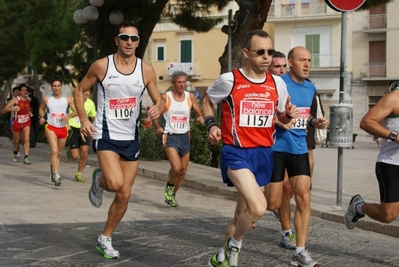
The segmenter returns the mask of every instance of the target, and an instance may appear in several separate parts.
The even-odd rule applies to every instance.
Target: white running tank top
[[[47,104],[47,123],[52,126],[59,128],[65,127],[67,124],[67,122],[61,119],[65,116],[68,114],[68,103],[67,98],[65,94],[62,94],[61,98],[58,99],[57,100],[51,92]]]
[[[97,112],[94,123],[95,130],[93,138],[97,139],[128,140],[138,140],[139,129],[140,121],[139,117],[140,111],[140,106],[145,88],[142,70],[142,60],[136,57],[136,64],[132,73],[128,74],[123,74],[118,71],[114,62],[114,55],[108,55],[108,65],[105,77],[102,81],[98,83]]]
[[[185,97],[183,101],[179,102],[174,99],[171,91],[166,93],[167,99],[165,105],[165,109],[163,115],[163,127],[165,133],[176,134],[183,134],[190,131],[190,113],[192,106],[192,101],[191,103],[189,92],[184,92]]]
[[[399,166],[399,144],[390,140],[391,139],[386,139],[382,138],[381,140],[380,147],[380,152],[377,158],[377,162],[383,162],[385,163],[394,165]],[[392,118],[386,118],[382,120],[382,126],[391,130],[391,131],[395,131],[399,132],[399,117],[394,117]]]

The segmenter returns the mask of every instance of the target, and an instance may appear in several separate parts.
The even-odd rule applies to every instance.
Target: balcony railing
[[[379,14],[377,15],[373,15],[365,16],[365,22],[364,28],[365,30],[378,29],[382,29],[387,27],[387,15],[385,14]]]
[[[311,54],[312,65],[312,69],[315,68],[335,68],[340,66],[340,54]]]
[[[386,64],[384,63],[365,63],[367,64],[363,64],[362,69],[361,75],[364,77],[386,77]]]
[[[305,16],[322,15],[327,13],[328,12],[327,5],[324,3],[320,4],[316,4],[302,3],[301,5],[297,5],[294,3],[290,4],[284,4],[277,6],[276,7],[273,3],[269,9],[268,18],[284,17]]]

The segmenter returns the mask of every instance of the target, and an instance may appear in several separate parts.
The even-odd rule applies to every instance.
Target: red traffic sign
[[[365,1],[366,0],[325,0],[325,1],[328,6],[336,11],[340,12],[344,12],[353,11],[359,8]]]

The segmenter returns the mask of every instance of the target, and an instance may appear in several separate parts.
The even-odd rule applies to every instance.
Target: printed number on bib
[[[65,114],[63,113],[51,113],[51,122],[55,124],[59,124],[63,122],[63,118]]]
[[[18,123],[24,123],[28,121],[29,119],[29,115],[27,114],[25,115],[18,115],[17,118]]]
[[[111,119],[128,119],[134,116],[134,111],[137,105],[137,101],[136,97],[127,97],[125,98],[113,98],[109,100],[108,112],[110,120]]]
[[[292,125],[292,129],[306,129],[308,121],[308,119],[310,112],[310,108],[298,108],[299,112],[299,116],[294,120],[296,120],[293,126]]]
[[[186,126],[188,122],[188,118],[185,116],[172,116],[171,119],[171,124],[173,128],[177,130],[178,129],[184,129]]]
[[[273,102],[263,101],[251,101],[243,100],[240,104],[240,108],[239,127],[250,127],[267,128],[272,126],[273,122],[274,106]]]

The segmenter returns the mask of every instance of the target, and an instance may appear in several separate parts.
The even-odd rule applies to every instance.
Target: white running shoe
[[[101,241],[101,236],[100,236],[97,243],[96,248],[104,257],[104,258],[111,259],[119,258],[120,256],[119,251],[115,250],[112,245],[112,239],[111,237],[102,239]]]

